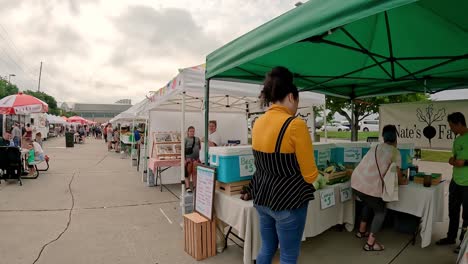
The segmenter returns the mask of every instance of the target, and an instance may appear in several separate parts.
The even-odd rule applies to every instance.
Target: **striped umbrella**
[[[0,100],[0,114],[21,115],[26,115],[34,113],[44,113],[48,112],[48,104],[39,99],[35,97],[30,95],[24,94],[21,92],[14,95],[7,96],[1,99]]]

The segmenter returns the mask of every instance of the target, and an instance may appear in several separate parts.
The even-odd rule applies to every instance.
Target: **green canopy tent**
[[[392,0],[380,1],[358,0],[338,0],[316,1],[311,0],[238,38],[208,55],[206,60],[207,96],[209,95],[209,81],[215,79],[261,83],[266,73],[276,66],[285,66],[295,74],[295,84],[303,91],[312,91],[329,95],[352,99],[419,92],[434,93],[445,90],[462,88],[468,86],[468,17],[465,12],[468,8],[468,0]]]

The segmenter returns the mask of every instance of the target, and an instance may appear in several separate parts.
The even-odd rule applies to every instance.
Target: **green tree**
[[[378,112],[381,104],[410,102],[423,101],[428,101],[431,99],[428,95],[420,93],[410,94],[388,96],[360,99],[354,99],[354,109],[352,112],[352,105],[351,100],[342,98],[327,96],[326,99],[326,108],[331,111],[328,114],[327,120],[333,117],[335,113],[337,113],[346,118],[348,122],[352,125],[351,141],[357,141],[358,135],[358,130],[359,122],[363,120],[367,117]]]
[[[44,92],[34,91],[28,90],[24,92],[24,93],[35,97],[47,103],[49,107],[49,113],[55,115],[60,115],[61,113],[60,109],[58,108],[56,99],[52,96]]]
[[[0,99],[6,96],[12,95],[13,94],[17,94],[19,90],[17,86],[7,82],[9,81],[2,79],[4,78],[0,78]]]

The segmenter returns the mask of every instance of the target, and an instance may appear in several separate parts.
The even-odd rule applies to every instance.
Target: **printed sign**
[[[340,199],[342,203],[347,202],[347,201],[351,200],[352,196],[352,190],[350,186],[341,186],[340,189]]]
[[[398,143],[414,143],[416,148],[428,148],[451,149],[455,135],[451,130],[447,122],[447,117],[450,113],[457,112],[461,112],[468,118],[468,100],[458,100],[454,101],[441,101],[389,104],[380,106],[380,135],[385,124],[392,124],[397,127]]]
[[[210,220],[212,219],[213,215],[214,192],[215,188],[215,168],[213,168],[202,166],[197,166],[197,180],[196,187],[197,185],[195,196],[195,211],[199,213],[204,216]]]
[[[362,148],[356,148],[350,147],[352,148],[344,148],[344,162],[347,163],[356,163],[361,161],[362,157]]]
[[[327,161],[329,161],[331,160],[330,155],[331,157],[331,151],[329,150],[319,150],[318,153],[317,161],[316,162],[318,166],[325,166],[327,165]]]
[[[321,208],[322,210],[325,209],[332,207],[335,205],[335,192],[334,188],[327,188],[329,189],[324,189],[320,191],[321,204]]]
[[[254,156],[252,155],[242,155],[244,156],[239,156],[240,176],[241,177],[252,176],[256,170],[254,159]]]

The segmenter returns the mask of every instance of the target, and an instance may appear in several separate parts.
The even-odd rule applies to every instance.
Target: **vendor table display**
[[[388,203],[386,208],[393,210],[410,214],[421,218],[420,229],[421,243],[421,247],[428,247],[431,243],[432,229],[435,222],[443,222],[444,206],[444,186],[443,182],[435,186],[425,187],[421,184],[411,182],[407,185],[400,186],[399,191],[399,201]]]
[[[172,167],[176,167],[181,165],[181,160],[179,159],[166,160],[162,160],[151,158],[148,162],[148,174],[147,185],[150,186],[157,186],[158,180],[159,177],[160,188],[162,193],[163,188],[162,179],[162,172],[163,172]]]
[[[315,192],[315,200],[310,201],[309,204],[306,223],[303,237],[305,238],[319,235],[330,228],[338,224],[345,224],[348,231],[352,231],[354,224],[354,215],[355,205],[351,195],[350,182],[325,187],[324,189]],[[230,196],[222,192],[216,191],[215,200],[215,209],[216,217],[236,230],[240,238],[244,239],[244,263],[251,263],[256,257],[259,251],[261,243],[258,215],[253,205],[253,201],[244,201],[240,199],[240,195],[236,195]]]

